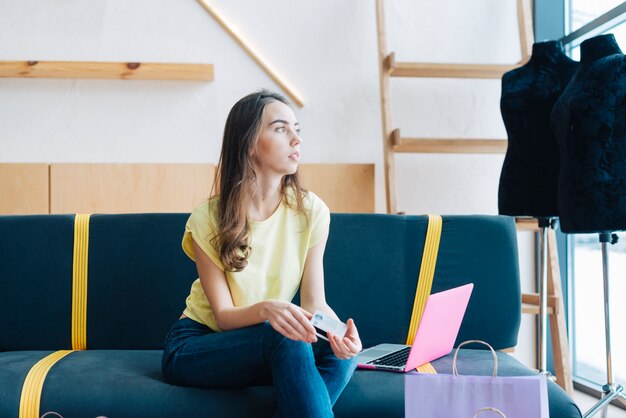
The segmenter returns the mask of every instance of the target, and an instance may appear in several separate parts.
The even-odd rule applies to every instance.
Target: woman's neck
[[[276,210],[282,199],[282,194],[280,188],[282,178],[265,178],[257,175],[256,183],[249,203],[248,212],[250,219],[254,221],[261,221],[270,217]]]

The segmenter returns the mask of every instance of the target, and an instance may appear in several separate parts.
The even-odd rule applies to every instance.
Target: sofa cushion
[[[175,386],[165,383],[162,378],[160,364],[162,351],[158,350],[89,350],[70,353],[53,366],[46,377],[41,398],[41,415],[49,411],[57,412],[65,418],[77,418],[103,416],[120,418],[149,416],[154,417],[241,417],[270,416],[274,408],[273,388],[269,386],[259,386],[240,389],[219,391]],[[29,369],[38,361],[48,355],[49,351],[0,352],[0,417],[17,417],[22,386]]]
[[[64,418],[96,416],[123,417],[149,416],[154,417],[271,417],[275,407],[272,386],[257,386],[234,390],[214,390],[179,387],[164,383],[160,370],[161,350],[86,350],[72,353],[60,360],[50,371],[44,383],[41,405],[41,414],[51,410],[60,413]],[[364,370],[357,370],[335,407],[336,417],[404,417],[404,374]],[[51,352],[33,351],[0,353],[0,417],[17,416],[22,385],[30,367]],[[483,350],[462,349],[459,358],[459,372],[465,374],[490,375],[492,362],[491,353]],[[550,381],[548,387],[551,418],[580,418],[580,411],[560,388]],[[500,367],[499,376],[530,375],[534,373],[506,353],[498,353]],[[432,363],[439,372],[451,374],[452,354]]]

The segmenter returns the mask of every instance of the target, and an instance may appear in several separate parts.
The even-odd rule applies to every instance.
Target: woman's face
[[[297,169],[300,157],[300,145],[302,141],[299,135],[299,124],[291,108],[280,101],[273,101],[265,106],[263,113],[259,134],[253,153],[256,174],[264,173],[270,175],[274,174],[282,176],[294,174]]]

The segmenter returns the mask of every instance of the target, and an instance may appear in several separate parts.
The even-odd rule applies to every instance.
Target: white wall
[[[0,60],[59,60],[215,63],[215,81],[210,82],[23,79],[0,79],[0,162],[217,162],[223,125],[230,106],[245,94],[262,87],[279,89],[194,0],[66,0],[60,3],[31,0],[1,0],[0,5]],[[381,125],[374,0],[328,0],[306,1],[280,0],[213,0],[213,4],[304,98],[306,107],[295,110],[303,130],[303,162],[376,163],[376,211],[384,212]],[[397,60],[429,62],[514,63],[520,59],[515,0],[387,0],[386,15],[389,51],[396,51]],[[391,85],[394,124],[407,136],[506,138],[499,111],[500,80],[393,80]],[[503,156],[455,155],[404,155],[397,158],[399,209],[411,213],[497,213],[497,188]],[[521,234],[523,270],[532,273],[532,240]],[[517,355],[526,358],[531,351],[524,348],[531,332],[526,330]]]

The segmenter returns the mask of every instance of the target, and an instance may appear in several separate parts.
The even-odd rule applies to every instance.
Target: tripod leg
[[[605,340],[606,356],[607,378],[607,384],[612,386],[613,382],[612,360],[611,349],[610,315],[609,295],[610,297],[609,288],[608,255],[607,242],[602,242],[603,275],[604,297],[604,306],[605,328]]]
[[[622,385],[607,385],[603,386],[604,392],[601,399],[589,410],[582,416],[585,418],[591,417],[602,410],[602,418],[606,418],[607,416],[609,403],[615,398],[622,399],[624,398],[623,389]]]
[[[616,397],[623,397],[623,386],[613,383],[611,348],[610,322],[609,287],[608,253],[607,244],[610,240],[610,234],[606,233],[600,233],[600,240],[602,247],[603,280],[604,292],[604,303],[606,356],[607,376],[607,383],[603,388],[604,391],[602,399],[597,403],[588,411],[584,414],[584,418],[591,417],[602,409],[602,417],[606,418],[608,411],[608,405]]]
[[[537,354],[537,368],[539,372],[546,372],[547,368],[547,320],[548,316],[547,311],[548,287],[548,226],[543,226],[540,228],[541,240],[541,256],[540,260],[541,276],[539,282],[539,299],[538,335]]]

